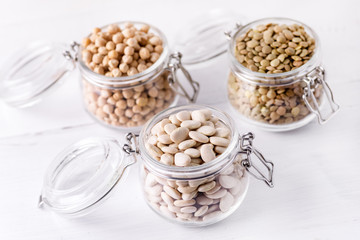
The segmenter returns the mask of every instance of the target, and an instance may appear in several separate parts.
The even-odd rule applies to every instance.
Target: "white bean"
[[[227,192],[227,190],[225,189],[220,189],[220,190],[212,194],[206,194],[205,192],[205,196],[212,199],[217,199],[223,197]]]
[[[227,148],[226,147],[216,146],[215,145],[215,149],[214,147],[216,153],[221,154],[225,152]]]
[[[150,173],[148,173],[145,179],[145,186],[150,187],[155,186],[153,185],[157,184],[157,182],[154,175]]]
[[[170,138],[173,142],[177,143],[181,142],[187,138],[189,133],[189,129],[182,127],[180,127],[171,132],[170,137]]]
[[[190,120],[191,119],[191,115],[189,111],[181,111],[177,113],[176,116],[177,119],[182,122],[186,120]]]
[[[181,195],[177,190],[166,185],[164,185],[163,188],[166,193],[170,196],[175,199],[181,199]]]
[[[198,187],[184,186],[180,186],[176,189],[180,192],[183,193],[190,193],[196,190],[197,188]]]
[[[146,143],[145,148],[146,146],[146,148],[150,154],[152,156],[156,158],[156,157],[159,158],[160,158],[163,153],[159,148],[153,145]]]
[[[161,197],[164,201],[166,203],[169,205],[173,205],[174,204],[174,200],[166,193],[165,192],[161,192]]]
[[[188,134],[190,138],[191,138],[196,141],[201,143],[205,143],[209,142],[209,138],[205,135],[199,132],[195,131],[190,131]]]
[[[200,157],[200,151],[197,149],[193,148],[189,148],[185,150],[184,153],[188,155],[192,158],[196,158]]]
[[[196,200],[197,203],[201,205],[209,205],[213,203],[213,199],[207,198],[206,196],[202,195],[203,196],[199,196]]]
[[[215,145],[219,146],[226,147],[229,145],[230,141],[228,139],[220,137],[210,137],[210,142]]]
[[[228,128],[224,127],[219,127],[221,128],[216,128],[216,132],[215,136],[222,137],[224,138],[229,136],[230,134],[230,130]]]
[[[169,119],[172,123],[173,124],[177,126],[180,126],[181,122],[179,121],[175,115],[171,115],[170,114]]]
[[[191,160],[190,156],[187,155],[183,153],[176,153],[175,156],[175,160],[174,162],[176,166],[189,166],[190,162],[191,162]]]
[[[220,199],[220,202],[219,207],[222,212],[225,212],[229,210],[233,204],[234,203],[234,199],[233,195],[228,192]]]
[[[173,165],[174,161],[174,158],[172,154],[166,153],[162,155],[160,161],[161,162],[167,165]]]
[[[197,129],[197,131],[207,136],[211,136],[215,134],[216,133],[216,129],[214,127],[210,126],[201,126],[201,127]]]
[[[175,126],[177,125],[175,125],[171,123],[167,124],[164,126],[164,130],[169,136],[173,130],[174,131],[177,127]]]
[[[178,152],[178,149],[174,147],[166,146],[162,147],[161,150],[165,153],[174,154]]]
[[[194,214],[194,216],[198,217],[203,215],[207,212],[209,207],[206,205],[201,206],[203,207],[198,208],[198,209]]]
[[[191,139],[192,140],[188,140],[182,141],[183,142],[179,143],[178,148],[181,150],[185,150],[192,147],[196,145],[196,141],[195,141]]]
[[[161,143],[165,144],[169,144],[173,142],[170,138],[171,137],[167,134],[163,134],[161,135],[156,139]]]
[[[183,207],[179,210],[183,213],[193,213],[197,211],[197,208],[193,206],[189,206],[185,207]]]
[[[185,127],[191,130],[199,128],[201,126],[201,122],[193,120],[187,120],[183,121],[180,125],[181,127]]]
[[[206,192],[210,190],[216,186],[216,182],[215,181],[211,181],[211,182],[206,183],[200,186],[199,185],[198,191],[201,192]]]
[[[199,110],[196,110],[192,112],[191,115],[192,120],[195,120],[201,122],[201,123],[205,123],[207,120],[207,119],[204,113]]]
[[[147,187],[146,186],[145,191],[151,195],[155,196],[159,196],[162,190],[162,186],[158,184],[156,185],[155,185],[151,187]]]
[[[232,188],[238,184],[240,184],[239,180],[237,178],[227,175],[220,175],[219,180],[220,185],[224,187],[225,188]]]
[[[165,206],[160,206],[160,211],[166,215],[173,218],[174,216],[175,218],[175,214],[173,212],[169,211],[169,209]]]
[[[180,207],[191,206],[195,204],[197,202],[193,199],[189,200],[175,200],[174,203],[175,206]]]
[[[182,194],[182,198],[185,200],[190,200],[196,197],[197,195],[197,191],[194,191],[190,193],[184,193]]]
[[[214,159],[216,158],[216,156],[213,150],[213,145],[209,144],[205,144],[200,147],[201,158],[202,158],[204,162],[209,162]]]

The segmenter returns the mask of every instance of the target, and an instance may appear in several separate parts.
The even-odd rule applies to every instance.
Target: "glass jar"
[[[158,59],[151,67],[140,73],[131,76],[119,77],[107,77],[96,73],[89,69],[83,61],[81,56],[82,48],[78,52],[78,65],[81,73],[83,94],[86,110],[97,120],[110,126],[130,128],[144,125],[144,123],[160,111],[176,104],[179,92],[186,97],[189,102],[193,102],[196,100],[199,84],[193,81],[190,76],[181,64],[181,59],[182,55],[179,52],[171,54],[167,42],[166,38],[162,32],[153,26],[150,26],[149,32],[159,36],[163,43],[163,51]],[[193,88],[193,95],[191,96],[187,93],[177,80],[176,74],[179,68],[185,75]],[[132,22],[137,29],[146,23],[137,22]],[[128,22],[120,22],[115,24],[121,28]],[[108,25],[101,28],[106,29]]]
[[[232,120],[227,114],[209,107],[215,117],[216,117],[231,130],[231,138],[230,143],[225,152],[215,159],[207,163],[198,166],[186,167],[168,166],[151,157],[147,150],[141,148],[148,141],[152,127],[166,117],[177,113],[181,111],[191,111],[204,109],[204,106],[190,105],[166,110],[161,113],[148,122],[142,130],[139,138],[139,142],[142,161],[141,168],[141,183],[146,202],[155,212],[169,220],[192,226],[205,226],[219,221],[225,218],[231,214],[239,207],[245,196],[249,185],[249,176],[247,170],[255,166],[250,163],[250,154],[254,153],[267,168],[269,172],[267,177],[260,175],[260,179],[264,180],[268,185],[272,187],[272,170],[273,164],[265,160],[259,152],[252,147],[253,134],[250,133],[240,136],[236,129]],[[259,174],[258,169],[254,168],[257,174]]]
[[[49,167],[45,176],[43,189],[40,198],[39,205],[66,216],[81,216],[93,210],[108,197],[119,182],[125,183],[125,177],[128,167],[139,161],[141,183],[146,203],[157,213],[166,219],[174,222],[191,226],[205,226],[219,221],[227,217],[239,207],[245,196],[249,185],[249,174],[265,182],[268,186],[273,187],[272,177],[273,171],[273,163],[266,160],[260,152],[253,147],[254,136],[251,132],[240,136],[230,117],[225,113],[213,108],[196,105],[186,105],[186,106],[170,108],[157,114],[154,118],[146,123],[139,135],[132,133],[127,134],[125,144],[120,141],[109,138],[91,138],[83,140],[69,147],[59,154]],[[149,155],[145,147],[145,143],[153,126],[161,120],[170,115],[185,110],[196,110],[205,108],[210,109],[214,115],[231,129],[231,139],[228,148],[218,157],[210,162],[198,166],[184,167],[169,166],[161,163]]]
[[[149,33],[153,33],[161,38],[163,50],[158,60],[143,72],[131,76],[117,77],[109,77],[93,72],[84,62],[82,56],[83,47],[74,41],[69,47],[60,44],[44,43],[31,44],[11,58],[11,60],[0,73],[2,77],[0,81],[0,97],[10,105],[18,107],[30,106],[38,101],[47,93],[56,86],[76,67],[80,70],[82,92],[86,111],[99,122],[107,126],[135,131],[139,129],[148,120],[157,113],[166,108],[176,105],[179,96],[183,96],[191,103],[195,102],[199,91],[199,84],[193,80],[181,63],[182,54],[178,52],[171,53],[165,36],[160,30],[150,25]],[[141,22],[130,22],[136,27],[149,24]],[[179,69],[185,79],[178,80]],[[114,23],[121,27],[129,22]],[[109,24],[100,29],[104,29],[113,24]]]
[[[228,56],[230,64],[230,73],[228,79],[228,95],[229,101],[233,108],[242,115],[242,119],[263,129],[277,131],[282,131],[294,129],[303,126],[311,121],[316,117],[321,125],[324,123],[339,109],[339,105],[334,102],[332,92],[325,79],[325,71],[321,64],[321,54],[319,38],[311,28],[300,22],[285,18],[265,18],[250,23],[243,26],[237,25],[235,31],[226,33],[230,41],[228,47]],[[245,35],[249,29],[254,29],[260,25],[265,25],[270,23],[291,25],[296,24],[304,27],[304,29],[311,37],[315,39],[315,47],[313,56],[303,65],[293,70],[286,72],[269,74],[252,71],[241,64],[237,59],[235,55],[236,42],[238,38]]]

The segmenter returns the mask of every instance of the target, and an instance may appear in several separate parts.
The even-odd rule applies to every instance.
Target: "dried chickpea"
[[[110,51],[115,49],[116,46],[114,42],[110,41],[106,43],[106,49]]]
[[[119,32],[112,36],[112,40],[115,44],[122,43],[122,42],[124,38],[123,34]]]
[[[82,58],[85,63],[90,63],[90,62],[92,59],[92,54],[88,49],[87,51],[86,49],[82,51]]]
[[[119,67],[119,69],[122,71],[120,72],[127,73],[128,69],[129,71],[129,66],[125,63],[121,63]]]
[[[109,59],[117,59],[119,55],[117,51],[113,50],[109,52],[108,55]]]
[[[126,45],[122,43],[120,43],[116,44],[115,52],[116,50],[119,54],[123,54],[124,52],[124,48],[125,50]]]
[[[149,58],[150,58],[150,52],[148,48],[141,48],[139,54],[141,59],[146,60]]]
[[[128,47],[125,47],[124,52],[125,55],[129,55],[129,56],[134,54],[134,48],[130,46],[126,46]]]

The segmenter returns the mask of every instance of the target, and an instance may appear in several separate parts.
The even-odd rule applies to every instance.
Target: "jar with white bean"
[[[331,90],[325,79],[325,71],[321,64],[319,38],[311,28],[300,22],[284,18],[269,18],[255,21],[243,26],[239,26],[234,33],[228,33],[230,40],[228,51],[231,71],[228,78],[228,97],[230,103],[236,111],[240,113],[243,119],[265,130],[282,131],[294,129],[305,125],[317,117],[320,124],[325,122],[340,108],[334,101]]]
[[[143,188],[146,201],[155,212],[166,218],[186,225],[203,226],[217,222],[227,217],[239,207],[246,194],[249,183],[249,175],[247,170],[253,171],[249,164],[249,155],[253,153],[252,143],[253,137],[251,133],[240,136],[237,131],[231,119],[228,115],[213,108],[202,106],[191,105],[187,106],[172,108],[161,113],[146,124],[140,135],[139,142],[142,160],[141,175],[141,184]],[[262,179],[272,187],[272,163],[262,159],[264,165],[269,166],[269,172],[263,175],[269,177]]]
[[[145,200],[155,212],[169,220],[190,226],[203,226],[215,223],[225,218],[231,214],[239,207],[245,196],[248,188],[250,175],[254,176],[272,187],[273,164],[265,159],[261,153],[252,146],[254,137],[252,133],[241,135],[237,131],[231,118],[225,113],[210,107],[194,105],[187,105],[180,107],[173,107],[159,113],[146,123],[139,135],[132,133],[126,134],[126,144],[120,139],[92,137],[80,141],[71,145],[58,154],[47,170],[44,180],[44,185],[39,200],[39,206],[51,210],[64,216],[79,217],[89,213],[94,210],[110,196],[114,189],[122,190],[120,184],[126,184],[127,169],[138,163],[140,171],[141,183]],[[129,193],[122,196],[129,197]]]
[[[138,22],[121,22],[115,24],[111,24],[101,28],[95,28],[91,34],[83,39],[77,58],[82,78],[83,97],[86,109],[94,118],[108,126],[127,129],[140,127],[148,120],[160,111],[176,104],[178,97],[178,92],[183,89],[175,74],[178,69],[186,72],[187,79],[193,88],[193,93],[181,92],[189,102],[195,102],[199,86],[191,77],[181,65],[181,53],[170,54],[165,36],[156,28],[147,24]]]

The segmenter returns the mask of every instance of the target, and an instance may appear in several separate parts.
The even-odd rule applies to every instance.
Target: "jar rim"
[[[91,77],[91,81],[97,84],[112,85],[116,84],[117,85],[126,85],[134,83],[150,77],[156,73],[160,72],[164,69],[164,65],[168,58],[169,53],[169,49],[167,39],[162,31],[156,27],[152,25],[145,22],[139,21],[119,21],[102,26],[100,29],[104,29],[110,25],[115,24],[120,26],[126,23],[131,23],[135,25],[146,25],[150,26],[150,30],[157,34],[161,39],[163,43],[163,51],[160,56],[158,60],[152,65],[144,71],[130,76],[110,77],[100,74],[96,73],[86,66],[84,62],[81,57],[83,49],[81,45],[77,54],[78,59],[79,67],[82,73],[89,77]],[[88,36],[86,37],[91,37],[91,32]]]
[[[288,80],[294,76],[302,73],[306,74],[318,65],[320,54],[320,41],[318,36],[312,28],[305,24],[299,21],[290,18],[278,17],[266,17],[268,18],[263,18],[250,22],[245,25],[240,27],[233,35],[228,46],[228,54],[230,57],[231,66],[233,70],[237,70],[242,75],[247,76],[249,81],[255,82],[257,81],[252,81],[252,78],[259,79],[264,82],[269,82],[275,79],[281,82],[289,83]],[[303,26],[308,34],[315,39],[315,44],[314,55],[310,58],[308,62],[297,68],[293,70],[285,72],[279,73],[270,73],[272,74],[256,72],[251,70],[247,68],[238,61],[235,56],[233,50],[236,43],[236,40],[239,35],[242,34],[249,29],[262,23],[267,23],[278,23],[287,22],[294,23]],[[294,79],[295,81],[298,79]]]
[[[226,113],[211,106],[205,105],[190,104],[190,105],[179,106],[166,109],[156,115],[144,125],[139,136],[139,147],[141,156],[145,165],[155,171],[155,174],[159,174],[168,178],[169,174],[173,179],[182,180],[180,179],[199,178],[203,178],[212,175],[221,170],[233,161],[236,158],[229,158],[230,154],[235,150],[239,143],[239,134],[232,118]],[[226,149],[225,152],[210,162],[195,166],[183,167],[166,165],[153,158],[148,152],[145,147],[146,142],[145,141],[147,135],[150,131],[152,127],[167,116],[171,115],[184,110],[198,110],[206,108],[213,112],[223,116],[218,119],[228,126],[231,131],[231,138],[230,143]],[[209,175],[203,175],[204,171]]]

